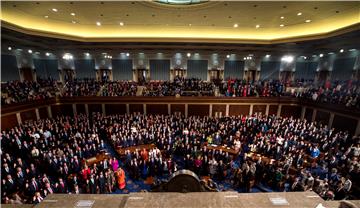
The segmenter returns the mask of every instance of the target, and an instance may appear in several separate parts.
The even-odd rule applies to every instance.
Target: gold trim
[[[83,42],[159,42],[166,43],[164,42],[186,43],[190,42],[199,43],[223,43],[246,44],[275,44],[292,42],[303,41],[315,40],[319,39],[323,39],[347,33],[358,30],[360,30],[360,23],[358,23],[329,32],[312,35],[305,35],[296,37],[282,38],[270,40],[244,39],[217,38],[162,38],[140,37],[136,38],[132,37],[119,37],[103,38],[99,37],[93,38],[80,37],[71,35],[62,34],[54,32],[50,32],[39,30],[26,28],[1,20],[1,27],[9,29],[26,34],[31,35],[47,37],[63,39],[76,41]]]

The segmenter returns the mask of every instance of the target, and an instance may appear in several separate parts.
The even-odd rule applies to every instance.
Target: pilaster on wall
[[[265,115],[269,115],[269,111],[270,105],[268,103],[266,106]]]
[[[209,109],[209,117],[212,117],[213,106],[214,105],[210,104]]]
[[[187,119],[188,115],[188,104],[185,104],[185,116]]]
[[[130,114],[130,109],[129,104],[126,104],[126,113],[129,114]]]
[[[52,114],[51,106],[47,106],[47,109],[48,117],[51,118],[53,117]]]
[[[18,124],[22,124],[22,121],[20,113],[16,113],[16,116]]]
[[[85,104],[85,112],[88,117],[89,115],[89,113],[88,104]]]
[[[250,106],[249,115],[252,116],[253,114],[253,109],[254,105],[252,103]]]
[[[355,135],[360,135],[360,120],[359,118],[357,125],[355,133]]]
[[[72,104],[73,114],[73,115],[77,115],[77,111],[76,104]]]
[[[278,107],[277,112],[277,117],[280,117],[281,115],[282,106],[281,103]]]
[[[106,116],[106,110],[104,102],[102,105],[101,103],[102,110],[102,114]]]
[[[147,113],[146,108],[146,104],[143,104],[143,110],[145,116]]]
[[[305,117],[306,107],[304,106],[302,106],[301,115],[301,117],[299,118],[304,119]]]
[[[313,114],[312,115],[311,122],[314,122],[316,117],[317,111],[317,109],[313,109]]]
[[[39,109],[37,108],[35,109],[36,119],[39,120],[40,120],[40,118]]]
[[[332,127],[333,122],[334,118],[334,113],[330,113],[330,116],[328,124],[328,129],[331,129]]]
[[[171,115],[171,105],[169,104],[167,104],[168,115]]]
[[[226,107],[225,116],[228,117],[229,115],[229,104],[227,104]]]

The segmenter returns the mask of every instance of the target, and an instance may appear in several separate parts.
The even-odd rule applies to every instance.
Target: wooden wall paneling
[[[24,122],[28,120],[37,120],[35,109],[31,109],[33,110],[29,110],[21,112],[20,114],[22,122]]]
[[[73,116],[73,111],[72,104],[62,104],[64,105],[60,105],[61,109],[61,111],[62,115],[69,116]]]
[[[328,125],[329,120],[330,116],[330,113],[328,112],[317,110],[316,117],[315,116],[315,121],[324,125]]]
[[[351,134],[354,134],[357,126],[357,120],[355,119],[350,118],[338,115],[335,114],[332,126],[336,130],[347,131]]]
[[[1,130],[5,130],[10,129],[13,127],[17,126],[18,124],[16,115],[15,113],[13,114],[8,115],[4,116],[1,116]]]
[[[229,108],[229,116],[234,116],[245,115],[243,116],[249,115],[250,109],[250,105],[230,105]]]
[[[131,114],[135,112],[140,112],[141,114],[145,112],[143,112],[144,108],[143,110],[143,104],[129,104],[129,108],[130,114]]]
[[[77,115],[78,114],[86,114],[85,105],[86,104],[76,104]]]
[[[305,119],[310,122],[311,122],[312,118],[313,110],[312,108],[306,108],[304,119]]]
[[[277,115],[278,105],[270,105],[269,108],[269,115]]]
[[[55,117],[60,116],[62,115],[61,105],[51,105],[51,109],[53,118],[57,118]]]
[[[221,112],[221,113],[223,117],[226,116],[226,105],[222,105],[214,104],[212,106],[212,116],[215,116],[216,112]]]
[[[207,104],[203,104],[199,105],[189,104],[188,107],[188,116],[209,116],[209,105]]]
[[[295,118],[300,118],[301,114],[301,106],[297,106],[283,105],[281,109],[281,117],[291,117],[291,116]]]
[[[44,119],[48,118],[48,116],[47,107],[43,107],[39,108],[39,113],[40,119]]]
[[[182,115],[185,115],[185,104],[171,104],[170,106],[170,110],[171,114],[174,114],[176,112],[181,112]]]
[[[266,105],[253,105],[253,113],[262,113],[260,114],[265,115],[266,111]]]
[[[118,114],[122,115],[126,114],[126,104],[105,104],[106,112],[107,115],[111,115]]]
[[[90,116],[93,114],[91,113],[98,112],[102,113],[102,108],[101,104],[88,104],[89,117]]]
[[[168,113],[168,108],[167,104],[147,104],[146,106],[146,110],[147,114],[151,114],[154,115],[158,114],[161,115],[167,115]]]

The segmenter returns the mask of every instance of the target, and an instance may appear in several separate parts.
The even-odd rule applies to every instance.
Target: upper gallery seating
[[[359,81],[342,81],[327,82],[321,85],[311,81],[303,82],[297,81],[290,83],[286,83],[276,80],[271,81],[265,80],[254,82],[249,82],[237,79],[225,81],[207,82],[197,79],[186,79],[176,77],[173,82],[149,82],[144,84],[142,90],[142,96],[215,96],[215,92],[219,90],[219,96],[236,97],[260,97],[291,96],[317,102],[343,105],[349,108],[360,108],[360,88]],[[89,79],[69,81],[62,84],[53,80],[46,80],[38,79],[37,82],[23,81],[25,82],[15,81],[3,83],[1,91],[2,95],[1,99],[2,105],[6,105],[14,103],[22,103],[37,100],[42,100],[58,96],[63,97],[86,96],[136,96],[139,84],[135,82],[121,81],[98,82],[93,79]]]

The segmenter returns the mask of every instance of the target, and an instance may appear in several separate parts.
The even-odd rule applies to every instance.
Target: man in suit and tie
[[[9,174],[8,176],[7,174],[7,179],[5,183],[6,189],[8,194],[11,194],[15,192],[16,190],[16,185],[13,179],[12,180],[12,176]]]
[[[29,185],[29,187],[31,194],[35,194],[36,191],[37,193],[40,189],[39,184],[36,180],[34,176],[33,178],[32,176],[31,181]]]
[[[90,193],[92,194],[96,194],[97,184],[93,174],[91,174],[89,182],[90,188]]]

